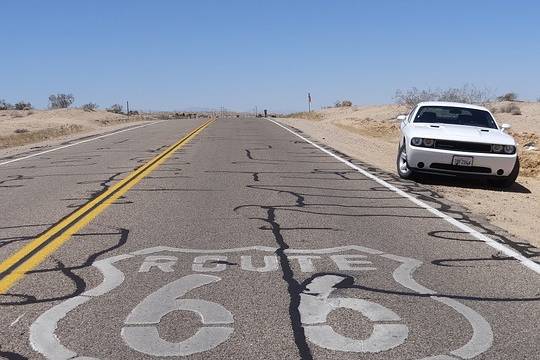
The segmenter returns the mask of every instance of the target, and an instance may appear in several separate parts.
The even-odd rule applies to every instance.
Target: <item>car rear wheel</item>
[[[399,149],[396,161],[396,165],[398,174],[401,178],[406,179],[411,179],[414,175],[414,170],[410,169],[407,162],[406,149],[405,145],[402,145]]]
[[[503,188],[507,188],[514,184],[519,174],[520,166],[519,157],[516,157],[516,161],[514,167],[512,171],[508,176],[504,177],[496,178],[492,180],[492,184],[493,184],[497,187]]]

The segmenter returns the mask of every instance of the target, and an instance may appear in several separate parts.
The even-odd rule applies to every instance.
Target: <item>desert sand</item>
[[[430,182],[424,184],[449,200],[465,207],[474,213],[482,215],[492,223],[525,240],[536,246],[540,246],[540,190],[540,103],[517,102],[523,114],[517,115],[495,112],[494,116],[499,124],[506,123],[512,125],[510,132],[517,139],[522,167],[517,183],[507,190],[495,189],[481,182],[453,181]],[[298,113],[278,120],[283,123],[298,128],[313,138],[351,156],[389,172],[395,173],[395,161],[398,144],[399,124],[396,120],[397,115],[407,113],[407,109],[397,105],[383,105],[379,106],[357,106],[325,109],[308,113]],[[505,103],[487,104],[490,109],[496,109]]]
[[[86,111],[79,109],[58,109],[54,110],[0,110],[0,149],[28,144],[66,136],[76,133],[94,131],[105,126],[116,125],[136,121],[144,120],[144,116],[129,116],[108,112],[104,110]]]

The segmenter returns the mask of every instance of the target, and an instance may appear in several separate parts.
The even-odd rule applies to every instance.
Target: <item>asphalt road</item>
[[[223,118],[210,123],[183,142],[178,141],[205,123],[206,119],[165,121],[0,166],[0,260],[3,264],[0,284],[8,285],[0,300],[0,354],[8,358],[99,359],[143,359],[165,356],[185,356],[195,359],[540,359],[540,279],[537,249],[496,237],[491,245],[475,230],[489,235],[493,232],[466,214],[456,211],[429,192],[420,193],[421,204],[403,196],[412,193],[415,200],[422,188],[410,182],[400,182],[373,168],[364,174],[267,119]],[[466,226],[451,224],[454,217],[466,222]],[[452,218],[432,210],[433,205]],[[387,186],[379,178],[393,182]]]

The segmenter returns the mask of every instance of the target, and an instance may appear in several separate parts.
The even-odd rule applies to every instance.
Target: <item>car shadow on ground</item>
[[[426,185],[435,185],[452,187],[467,188],[487,190],[500,192],[519,193],[528,194],[532,192],[526,187],[517,181],[509,187],[505,188],[499,187],[494,185],[487,180],[472,178],[467,178],[451,176],[430,174],[419,174],[415,179],[418,183]]]

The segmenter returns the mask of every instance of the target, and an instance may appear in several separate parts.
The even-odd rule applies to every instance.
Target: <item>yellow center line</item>
[[[169,147],[163,152],[129,174],[123,179],[64,218],[35,239],[20,249],[0,264],[0,294],[4,294],[20,279],[28,272],[35,268],[62,245],[108,207],[166,160],[200,133],[215,120],[211,119]]]

